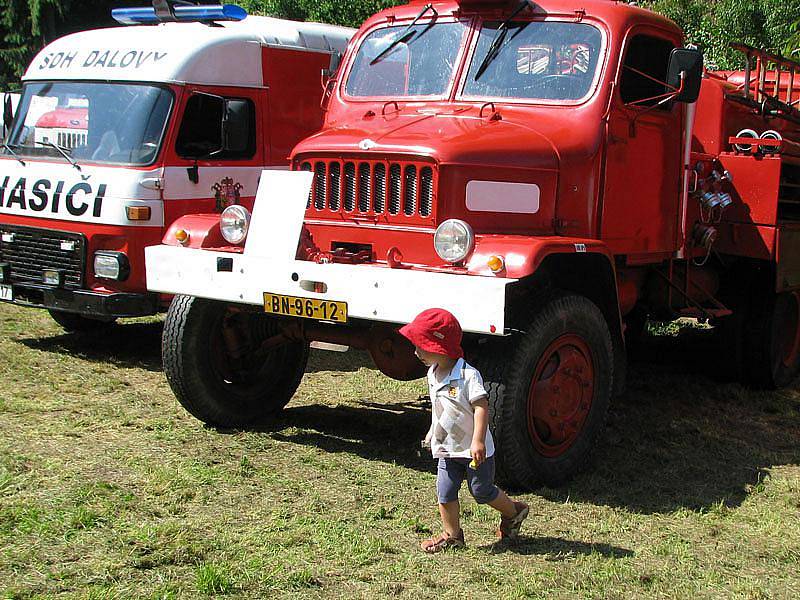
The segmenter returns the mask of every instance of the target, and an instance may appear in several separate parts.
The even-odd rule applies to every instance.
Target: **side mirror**
[[[225,100],[224,106],[222,127],[223,135],[223,147],[224,151],[238,154],[246,154],[251,145],[252,136],[251,125],[251,117],[250,102],[247,100],[233,99]]]
[[[6,93],[4,96],[3,121],[4,129],[5,134],[10,131],[13,120],[14,115],[12,99],[10,94]]]
[[[668,68],[667,83],[673,89],[681,89],[680,93],[673,99],[677,102],[690,103],[696,102],[699,95],[702,80],[703,66],[703,55],[698,49],[677,48],[672,51]]]

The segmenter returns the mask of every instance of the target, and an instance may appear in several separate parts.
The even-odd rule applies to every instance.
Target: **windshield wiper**
[[[2,146],[2,147],[18,161],[22,166],[26,166],[26,164],[12,148],[12,146],[4,142],[3,141]]]
[[[531,4],[530,0],[523,0],[516,9],[498,28],[495,38],[490,46],[484,59],[478,68],[474,79],[477,81],[483,74],[489,66],[499,54],[507,35],[509,25],[518,14]]]
[[[82,170],[79,164],[68,154],[64,148],[54,143],[47,141],[35,141],[35,144],[43,145],[52,148],[56,150],[75,168],[82,174]]]
[[[398,45],[406,41],[415,35],[416,31],[412,29],[424,15],[429,12],[433,13],[433,19],[438,18],[438,11],[435,10],[432,4],[427,4],[422,10],[404,30],[382,51],[370,62],[370,67],[371,66],[377,63],[387,55]]]

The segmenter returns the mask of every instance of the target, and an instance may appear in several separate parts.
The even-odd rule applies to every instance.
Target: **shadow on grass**
[[[706,342],[687,345],[681,337],[660,336],[644,341],[645,347],[630,367],[628,392],[614,400],[605,431],[589,469],[562,488],[538,490],[541,495],[556,501],[575,501],[623,508],[638,513],[668,512],[683,509],[701,511],[741,505],[750,488],[765,478],[773,465],[800,464],[800,393],[794,390],[768,392],[748,390],[737,383],[722,383],[711,379],[710,360],[703,360]],[[330,452],[347,452],[372,460],[390,462],[426,472],[434,472],[434,462],[416,450],[430,420],[426,399],[411,402],[332,407],[313,405],[288,408],[270,435],[282,440],[322,448]],[[696,341],[694,332],[688,339]],[[287,432],[284,427],[297,427]]]
[[[435,472],[435,464],[428,450],[422,451],[419,444],[430,424],[429,402],[426,397],[413,401],[384,404],[364,402],[356,406],[331,407],[318,405],[289,407],[282,412],[280,420],[271,428],[270,436],[279,440],[316,447],[332,453],[351,453],[368,459],[397,464],[420,471]],[[297,428],[291,433],[286,433],[285,428]]]
[[[674,511],[678,509],[711,510],[718,506],[738,507],[747,496],[749,487],[757,485],[774,465],[800,464],[800,395],[799,391],[761,392],[747,390],[739,384],[710,379],[724,369],[709,331],[690,330],[675,336],[646,337],[634,354],[627,393],[613,402],[607,426],[590,469],[563,488],[539,490],[542,495],[557,501],[580,501],[619,507],[642,513]],[[419,442],[429,425],[428,401],[420,400],[384,404],[368,403],[338,407],[311,405],[287,408],[270,436],[335,452],[345,452],[426,472],[435,472],[433,459],[419,451]],[[113,327],[101,334],[72,334],[18,340],[26,346],[39,351],[75,355],[84,359],[160,371],[161,322],[133,323]],[[371,365],[367,354],[359,351],[345,354],[313,352],[308,371],[354,371]]]
[[[598,446],[598,455],[590,469],[563,489],[543,490],[542,494],[555,500],[583,501],[621,507],[645,513],[686,509],[699,511],[740,505],[754,486],[764,479],[772,466],[800,463],[800,396],[796,388],[779,391],[752,391],[732,381],[732,366],[721,362],[722,353],[712,331],[690,329],[673,336],[648,336],[643,341],[631,363],[626,395],[613,401],[605,432]]]
[[[634,556],[634,552],[628,549],[602,543],[595,544],[552,537],[533,537],[521,535],[515,542],[505,542],[501,541],[482,547],[494,554],[510,553],[522,555],[545,555],[548,562],[558,562],[571,559],[578,555],[599,555],[607,558],[620,559]]]
[[[50,337],[24,338],[17,341],[27,347],[39,351],[74,356],[94,362],[109,362],[116,365],[133,368],[141,368],[154,372],[162,372],[161,351],[161,341],[163,321],[142,323],[122,323],[109,327],[101,332],[67,333]],[[353,372],[363,367],[375,368],[367,352],[352,351],[345,353],[312,350],[306,372],[313,373],[324,371]]]
[[[24,338],[17,341],[31,349],[39,351],[74,356],[94,362],[100,362],[157,372],[162,370],[161,359],[161,348],[162,322],[156,322],[116,324],[99,332],[67,333],[50,337]]]

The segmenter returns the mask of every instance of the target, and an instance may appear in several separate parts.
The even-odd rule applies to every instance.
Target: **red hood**
[[[402,155],[428,156],[443,164],[474,164],[483,167],[497,166],[536,169],[558,170],[558,152],[549,136],[528,126],[521,120],[515,120],[512,113],[503,111],[498,119],[492,119],[492,108],[485,108],[483,117],[474,107],[414,111],[407,109],[392,113],[394,106],[389,104],[386,116],[371,112],[360,113],[358,118],[339,122],[302,142],[295,149],[293,155],[349,154],[370,155]],[[558,122],[557,127],[564,130],[564,122]]]

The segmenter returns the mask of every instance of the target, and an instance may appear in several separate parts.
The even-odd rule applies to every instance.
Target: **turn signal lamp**
[[[188,243],[190,239],[190,235],[185,229],[180,229],[175,232],[175,238],[180,244],[184,245]]]
[[[487,262],[487,265],[492,272],[496,274],[502,272],[505,268],[505,262],[502,256],[491,256]]]
[[[149,221],[151,217],[151,208],[146,206],[126,206],[126,212],[128,220],[133,221]]]
[[[243,8],[233,5],[175,5],[170,8],[175,21],[184,22],[242,21],[249,15]],[[112,10],[112,17],[122,25],[140,25],[157,24],[171,19],[164,19],[160,18],[154,7],[143,7],[139,8],[121,8]]]

